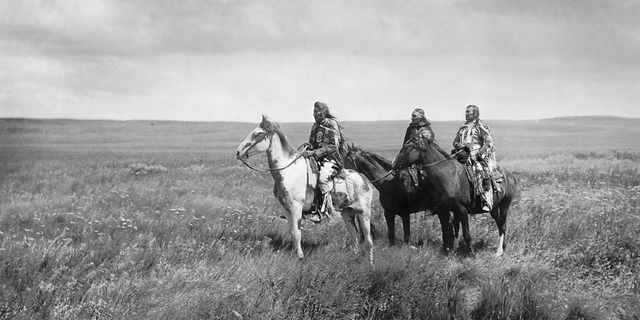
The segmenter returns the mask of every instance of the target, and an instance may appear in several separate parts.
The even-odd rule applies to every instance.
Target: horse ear
[[[260,126],[263,130],[267,131],[271,131],[272,129],[272,125],[270,121],[269,121],[265,115],[262,115],[262,120],[260,124]]]

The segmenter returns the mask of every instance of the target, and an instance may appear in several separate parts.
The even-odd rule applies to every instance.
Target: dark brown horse
[[[355,146],[351,145],[343,159],[345,168],[353,169],[363,174],[369,179],[379,192],[379,198],[384,214],[388,229],[388,238],[390,246],[395,244],[395,217],[400,216],[403,224],[404,242],[409,244],[410,238],[410,214],[429,209],[428,201],[433,201],[425,183],[421,182],[420,171],[414,168],[392,171],[392,162],[374,153],[365,151]]]
[[[467,175],[464,165],[452,159],[445,157],[439,150],[439,146],[433,141],[424,140],[419,142],[412,140],[403,146],[392,164],[392,168],[404,168],[415,164],[420,166],[426,175],[425,183],[434,200],[430,205],[432,211],[439,216],[443,233],[443,248],[448,251],[452,249],[456,231],[460,222],[462,226],[463,236],[469,250],[471,252],[471,237],[469,229],[469,214],[481,213],[480,202],[477,198]],[[506,247],[505,237],[506,229],[506,223],[510,205],[516,194],[516,179],[511,173],[502,168],[497,168],[503,175],[500,185],[501,192],[494,193],[494,205],[491,214],[497,225],[499,234],[499,242],[495,256],[502,256]],[[449,212],[454,212],[453,223]]]

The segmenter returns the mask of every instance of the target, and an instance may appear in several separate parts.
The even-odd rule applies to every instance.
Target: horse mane
[[[348,152],[350,153],[353,152],[360,152],[360,154],[367,158],[368,158],[369,161],[374,162],[380,165],[385,168],[385,169],[390,170],[392,166],[392,162],[385,158],[375,153],[363,150],[362,148],[356,147],[354,144],[350,145]]]
[[[392,162],[389,160],[377,154],[370,152],[364,152],[364,154],[368,156],[374,160],[375,162],[379,163],[385,167],[391,168]]]
[[[276,133],[279,138],[281,142],[283,149],[291,154],[295,153],[295,149],[291,145],[288,139],[285,135],[280,128],[279,124],[276,122],[272,122],[264,118],[260,125],[262,129],[270,133]]]
[[[435,139],[425,139],[423,140],[427,142],[426,146],[429,146],[433,148],[441,154],[446,158],[450,157],[450,154],[440,147],[435,141]],[[420,143],[416,146],[424,150],[426,150],[422,148]]]

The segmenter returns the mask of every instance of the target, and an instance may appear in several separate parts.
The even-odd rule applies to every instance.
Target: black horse
[[[447,251],[453,249],[454,240],[457,236],[457,228],[461,223],[463,231],[463,236],[469,251],[471,251],[471,239],[468,214],[474,214],[481,213],[480,202],[475,194],[474,189],[466,172],[464,165],[443,155],[440,148],[434,141],[426,140],[418,141],[412,140],[404,144],[393,163],[392,168],[403,168],[416,164],[424,170],[426,187],[433,196],[434,201],[429,203],[432,211],[439,216],[443,233],[443,248]],[[499,233],[499,242],[496,256],[501,256],[506,248],[505,236],[506,230],[506,223],[510,205],[516,194],[517,185],[515,177],[509,172],[502,168],[497,168],[503,175],[502,180],[499,184],[501,192],[494,192],[494,205],[491,214],[497,225]],[[453,218],[449,212],[453,212]]]
[[[420,171],[414,168],[392,171],[392,162],[374,153],[365,151],[352,145],[343,158],[344,168],[353,169],[363,174],[369,179],[379,192],[379,198],[384,214],[388,229],[388,237],[390,246],[395,244],[395,216],[401,216],[404,234],[404,243],[410,243],[410,214],[430,209],[428,202],[433,201],[425,183],[419,181],[423,179]]]

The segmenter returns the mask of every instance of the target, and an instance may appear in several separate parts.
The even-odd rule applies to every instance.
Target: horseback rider
[[[470,154],[466,162],[467,165],[471,166],[479,183],[482,187],[481,197],[483,201],[482,211],[490,212],[493,209],[493,190],[491,181],[492,177],[497,179],[500,174],[496,170],[497,166],[495,158],[495,152],[492,134],[488,125],[479,118],[480,113],[478,107],[474,105],[468,105],[465,113],[466,123],[460,127],[453,142],[453,146],[455,149],[451,152],[457,152],[463,149]]]
[[[411,118],[411,122],[407,128],[405,134],[403,144],[405,144],[411,140],[415,140],[419,147],[424,148],[420,146],[428,141],[435,141],[435,134],[431,127],[430,122],[426,118],[424,110],[420,108],[416,108],[412,113]],[[449,154],[438,146],[439,145],[435,144],[436,149],[445,156],[449,157]]]
[[[324,103],[318,101],[314,103],[314,108],[313,113],[315,121],[310,133],[309,142],[310,147],[304,152],[304,156],[308,158],[313,156],[318,162],[320,166],[318,181],[316,192],[319,200],[315,202],[310,220],[318,223],[321,219],[321,215],[326,214],[327,200],[326,194],[332,189],[332,180],[338,173],[340,169],[341,159],[340,149],[343,144],[343,137],[340,123],[337,120],[330,112],[328,106]]]
[[[426,139],[430,140],[434,139],[435,135],[433,131],[430,126],[430,122],[426,119],[424,110],[420,108],[416,108],[412,113],[411,118],[411,122],[406,130],[403,144],[408,142],[409,140],[414,139],[419,140]]]
[[[406,130],[403,145],[411,141],[415,141],[417,147],[424,150],[426,147],[426,143],[435,141],[435,134],[431,127],[430,123],[426,118],[424,109],[416,108],[412,113],[411,118],[411,122]],[[419,175],[421,174],[419,168],[412,167],[408,169],[408,174],[410,175],[415,187],[417,188],[420,180]],[[446,157],[450,156],[447,152],[440,148],[436,143],[432,145],[442,154]]]

